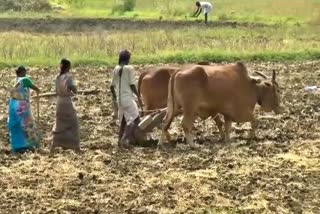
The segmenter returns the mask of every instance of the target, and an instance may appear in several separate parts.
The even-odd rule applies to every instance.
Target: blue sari
[[[19,152],[31,149],[39,148],[39,143],[41,138],[36,126],[34,119],[31,113],[29,99],[29,88],[24,86],[23,79],[28,77],[24,77],[20,78],[17,78],[14,88],[10,90],[9,111],[8,125],[11,148],[13,152]]]

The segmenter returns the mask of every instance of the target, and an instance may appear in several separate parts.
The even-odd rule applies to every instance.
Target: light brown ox
[[[162,109],[167,107],[168,89],[169,80],[172,74],[180,70],[191,68],[197,64],[185,64],[178,67],[154,67],[148,68],[140,74],[138,82],[138,91],[142,98],[144,105],[144,110],[146,114],[158,109]],[[198,65],[209,65],[209,63],[205,62],[199,62]]]
[[[161,109],[167,107],[168,88],[169,80],[172,74],[181,68],[175,67],[154,67],[147,70],[141,73],[139,77],[138,84],[138,91],[142,98],[144,106],[144,110],[146,114],[150,113],[154,110]]]
[[[204,119],[211,116],[215,117],[219,112],[224,116],[225,124],[225,135],[221,130],[220,135],[226,142],[230,142],[230,133],[232,121],[237,122],[251,122],[251,127],[250,136],[255,138],[255,130],[257,126],[257,122],[253,113],[256,104],[260,105],[264,111],[269,112],[273,110],[276,114],[280,113],[280,105],[279,88],[276,79],[276,74],[274,70],[272,79],[269,79],[263,74],[255,72],[265,78],[262,80],[250,77],[244,64],[239,63],[217,66],[195,66],[189,69],[177,72],[171,76],[169,85],[168,106],[168,111],[166,117],[164,126],[162,130],[162,134],[159,145],[163,144],[165,136],[170,142],[168,130],[179,109],[182,109],[183,115],[182,125],[185,135],[187,143],[191,146],[195,146],[193,142],[193,137],[191,133],[195,119],[198,116]]]
[[[138,91],[142,98],[144,105],[144,111],[145,115],[151,113],[155,110],[163,109],[167,107],[168,91],[169,80],[172,74],[181,70],[193,67],[196,64],[186,64],[180,67],[157,67],[151,68],[141,73],[138,82]],[[221,133],[222,133],[222,129],[223,123],[219,117],[215,117],[214,119]],[[208,65],[208,63],[204,62],[199,62],[198,65]],[[161,120],[165,117],[164,113],[162,117],[161,115]]]

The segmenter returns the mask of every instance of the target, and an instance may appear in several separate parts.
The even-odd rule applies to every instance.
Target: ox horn
[[[273,71],[272,78],[272,82],[275,82],[276,78],[276,73],[274,69]]]
[[[256,74],[264,78],[264,79],[268,79],[268,77],[264,74],[260,72],[257,72],[256,70],[255,74]]]

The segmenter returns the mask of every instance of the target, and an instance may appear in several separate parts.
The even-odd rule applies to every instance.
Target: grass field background
[[[273,28],[265,27],[251,29],[243,28],[216,28],[210,29],[202,27],[195,27],[172,30],[160,29],[121,31],[84,33],[50,34],[25,33],[17,32],[8,32],[0,33],[0,60],[2,67],[6,66],[22,64],[35,65],[55,65],[58,60],[62,57],[68,57],[76,64],[105,65],[111,65],[116,63],[116,58],[119,50],[126,48],[130,50],[133,54],[133,63],[139,64],[146,63],[195,62],[203,60],[221,62],[219,61],[247,60],[277,61],[288,60],[320,59],[320,28],[305,27],[282,26]]]
[[[61,11],[52,13],[2,13],[1,17],[13,16],[22,17],[26,16],[31,17],[51,16],[66,17],[116,17],[139,18],[144,18],[159,19],[160,16],[164,19],[184,19],[191,20],[190,15],[195,11],[195,0],[136,0],[135,10],[121,14],[112,11],[118,5],[123,2],[120,0],[51,0],[52,4],[60,6],[65,9]],[[226,20],[249,21],[260,22],[279,23],[312,22],[319,22],[320,18],[320,0],[257,0],[253,1],[249,0],[213,0],[214,9],[210,18],[214,20]]]
[[[140,64],[158,63],[210,61],[259,60],[263,61],[308,60],[320,59],[320,0],[258,0],[254,1],[244,0],[214,0],[214,10],[210,18],[211,22],[233,21],[238,22],[263,23],[263,26],[241,27],[222,26],[216,27],[207,27],[202,23],[174,28],[157,28],[157,23],[152,29],[135,27],[125,30],[118,29],[77,32],[39,33],[36,29],[31,32],[25,32],[18,29],[7,32],[3,30],[0,34],[0,66],[4,67],[22,64],[34,66],[39,65],[55,65],[58,60],[63,57],[69,57],[75,64],[96,65],[115,65],[118,51],[125,48],[133,52],[133,63]],[[133,18],[142,19],[167,20],[171,21],[187,20],[194,22],[190,17],[195,8],[193,0],[137,0],[133,11],[124,13],[112,12],[115,6],[121,4],[121,0],[51,0],[52,4],[65,9],[54,12],[2,12],[0,18],[24,18],[29,17],[36,19],[42,17],[46,19],[53,17],[74,19],[72,18],[80,17],[87,19],[102,18],[130,18],[122,22],[134,22]],[[202,21],[203,17],[201,15],[198,19]]]

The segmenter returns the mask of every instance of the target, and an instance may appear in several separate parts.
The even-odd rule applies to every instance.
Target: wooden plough
[[[163,108],[163,109],[152,110],[148,111],[143,111],[143,113],[149,113],[148,115],[144,116],[140,123],[139,122],[138,128],[136,131],[135,135],[138,141],[142,141],[146,138],[146,134],[152,132],[155,127],[159,127],[160,129],[160,124],[162,123],[167,111],[167,108]]]
[[[138,125],[141,130],[147,133],[147,132],[151,132],[153,129],[154,128],[160,125],[164,118],[166,114],[167,110],[167,108],[162,108],[164,109],[160,109],[148,111],[151,114],[149,114],[145,116],[144,117]],[[147,113],[147,111],[144,111],[144,113]]]

